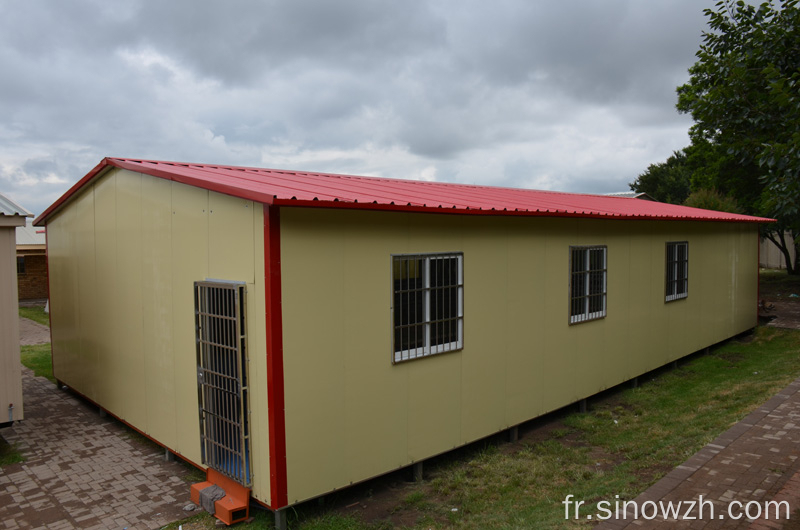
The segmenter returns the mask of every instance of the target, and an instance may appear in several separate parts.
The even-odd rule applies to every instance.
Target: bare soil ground
[[[760,300],[759,317],[768,326],[795,329],[800,329],[800,276],[789,276],[783,271],[770,271],[762,273],[759,289]]]
[[[20,335],[20,345],[36,345],[49,343],[51,339],[50,335],[50,331],[48,327],[33,321],[27,318],[20,317],[19,331]]]

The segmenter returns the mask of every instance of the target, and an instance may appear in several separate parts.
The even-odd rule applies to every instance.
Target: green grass
[[[50,324],[49,319],[49,314],[44,312],[44,307],[40,306],[33,307],[19,307],[19,316],[30,319],[34,321],[49,327]]]
[[[18,450],[15,444],[8,444],[0,435],[0,469],[8,465],[25,461],[22,455]]]
[[[48,342],[47,344],[24,346],[20,346],[21,354],[21,361],[23,365],[34,371],[35,375],[45,377],[54,383],[57,382],[53,376],[51,350],[51,346]]]

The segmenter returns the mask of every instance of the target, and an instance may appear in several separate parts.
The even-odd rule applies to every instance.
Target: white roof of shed
[[[26,225],[17,227],[16,230],[16,245],[39,246],[44,246],[46,243],[45,229],[41,227],[34,227],[32,219],[26,219]]]
[[[1,193],[0,194],[0,215],[9,216],[13,216],[34,217],[33,214]]]

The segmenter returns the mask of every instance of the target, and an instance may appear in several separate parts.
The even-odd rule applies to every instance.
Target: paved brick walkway
[[[0,470],[0,529],[26,529],[30,528],[55,529],[154,529],[187,516],[182,508],[189,503],[189,484],[183,480],[188,470],[178,462],[164,462],[164,450],[132,438],[129,431],[109,417],[101,418],[95,408],[65,392],[60,391],[48,380],[34,376],[30,370],[23,368],[25,420],[3,430],[1,434],[10,443],[18,443],[26,458],[24,463],[11,465]]]
[[[758,530],[788,528],[797,528],[800,504],[800,398],[800,377],[786,388],[701,450],[635,499],[640,511],[638,519],[632,519],[632,512],[628,511],[628,519],[608,520],[596,526],[596,530],[611,530],[662,527],[711,530],[716,528]],[[701,520],[699,502],[689,515],[698,518],[694,520],[665,520],[660,516],[650,520],[642,517],[642,507],[647,501],[658,502],[697,501],[701,497],[710,502],[703,505],[703,516]],[[753,520],[743,512],[750,501],[759,503],[762,510],[766,501],[786,501],[789,506],[790,520],[786,519],[785,509],[781,509],[781,519],[775,520],[774,508],[768,520],[757,517],[759,505],[749,506]],[[649,504],[644,510],[649,518],[653,513],[653,505]],[[729,505],[733,516],[743,515],[735,521],[727,515]],[[689,506],[684,503],[681,517]],[[610,509],[614,510],[613,499]]]

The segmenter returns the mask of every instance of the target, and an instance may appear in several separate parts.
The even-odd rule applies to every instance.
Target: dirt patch
[[[778,273],[774,271],[769,271],[761,275],[759,287],[760,300],[759,305],[759,318],[766,326],[794,329],[800,329],[800,276],[789,276],[784,273]]]
[[[20,337],[20,345],[37,345],[50,343],[51,337],[49,328],[45,326],[27,318],[20,317],[19,331]]]

